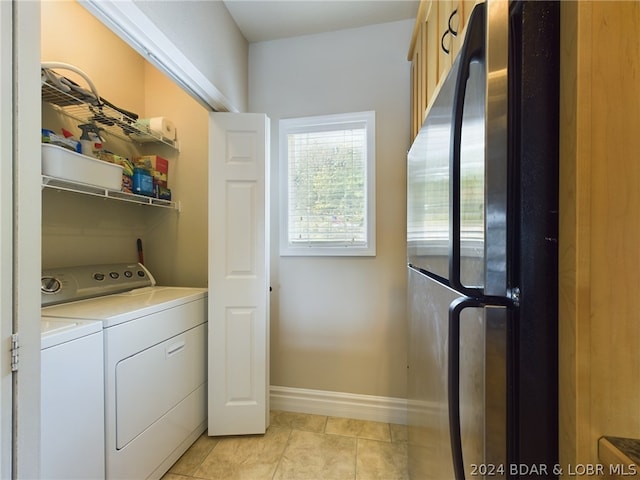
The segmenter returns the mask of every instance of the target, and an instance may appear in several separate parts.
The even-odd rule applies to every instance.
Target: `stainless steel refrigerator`
[[[559,2],[490,1],[476,5],[469,21],[463,46],[428,112],[427,117],[408,154],[407,230],[409,302],[409,470],[412,480],[479,478],[552,478],[558,460],[557,277],[559,55]]]

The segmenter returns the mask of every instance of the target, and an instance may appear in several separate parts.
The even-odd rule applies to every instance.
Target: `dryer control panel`
[[[41,278],[41,306],[44,306],[107,295],[155,285],[155,280],[149,271],[141,263],[124,263],[120,264],[86,265],[82,266],[64,267],[43,270]]]

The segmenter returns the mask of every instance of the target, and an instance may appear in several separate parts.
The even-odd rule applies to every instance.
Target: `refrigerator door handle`
[[[475,6],[470,18],[468,30],[460,52],[458,76],[457,75],[453,105],[453,126],[451,130],[450,167],[450,210],[449,279],[452,287],[465,295],[475,297],[484,295],[482,289],[470,287],[463,285],[461,279],[461,149],[463,114],[467,82],[469,76],[471,63],[475,60],[482,60],[485,56],[485,4],[481,3]]]
[[[460,324],[461,312],[467,308],[482,308],[490,306],[514,308],[515,306],[512,300],[506,297],[459,297],[449,305],[448,320],[449,333],[448,342],[448,394],[449,426],[455,480],[465,480],[461,430],[460,401]]]
[[[465,480],[465,475],[462,447],[460,409],[460,329],[460,316],[462,311],[467,308],[475,308],[483,306],[483,302],[476,298],[464,297],[460,297],[453,302],[449,307],[448,319],[449,327],[448,350],[448,399],[449,421],[450,437],[454,471],[456,480]]]

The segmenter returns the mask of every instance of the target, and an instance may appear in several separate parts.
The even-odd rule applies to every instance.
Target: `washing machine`
[[[158,286],[150,272],[141,264],[111,264],[50,269],[43,272],[42,283],[43,318],[98,321],[102,326],[103,346],[105,446],[105,475],[107,479],[160,478],[206,428],[207,295],[207,289],[197,288]]]
[[[41,479],[83,480],[104,478],[105,469],[104,434],[103,331],[101,322],[95,321],[43,317],[41,327]]]

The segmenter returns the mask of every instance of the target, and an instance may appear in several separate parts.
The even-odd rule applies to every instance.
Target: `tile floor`
[[[300,480],[312,479],[323,480],[407,480],[407,428],[402,425],[279,411],[271,411],[271,426],[264,435],[217,437],[209,437],[204,433],[171,468],[162,480],[216,479],[227,480]]]

